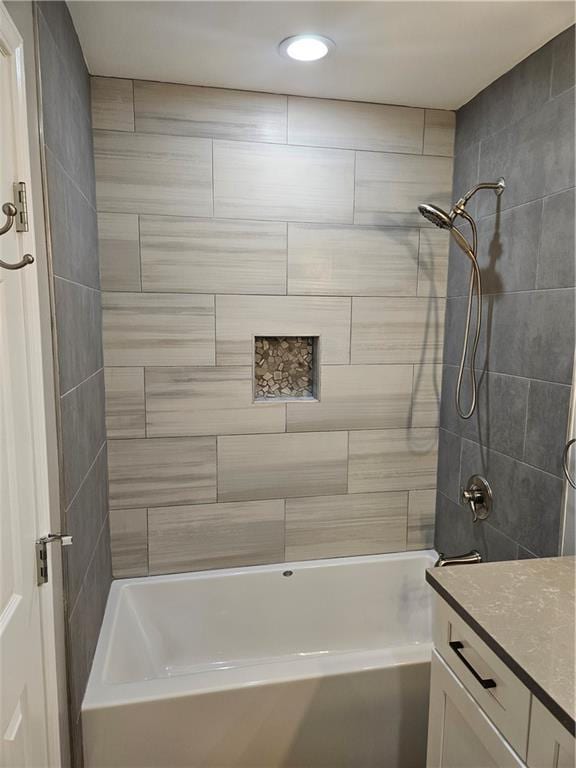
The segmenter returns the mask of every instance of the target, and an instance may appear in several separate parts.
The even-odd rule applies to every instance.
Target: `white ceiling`
[[[456,109],[574,21],[574,3],[538,0],[502,2],[407,0],[400,2],[309,1],[211,2],[104,2],[70,2],[69,5],[91,74],[384,103]],[[287,36],[311,31],[332,38],[338,47],[324,60],[312,63],[293,62],[278,55],[277,44]]]

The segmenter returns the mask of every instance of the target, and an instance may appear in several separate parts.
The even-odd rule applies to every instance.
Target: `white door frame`
[[[22,36],[5,6],[0,0],[0,21],[15,52],[20,81],[18,92],[17,129],[21,140],[18,146],[18,166],[28,187],[28,207],[30,231],[22,236],[28,238],[25,248],[36,256],[36,264],[23,270],[23,292],[25,300],[26,352],[30,373],[31,387],[26,394],[32,419],[33,440],[30,447],[35,475],[35,492],[38,535],[42,536],[59,526],[60,512],[58,493],[58,462],[53,460],[58,453],[55,413],[55,389],[51,337],[44,329],[51,327],[50,303],[47,294],[46,239],[42,221],[41,185],[38,140],[39,132],[37,120],[31,124],[28,118],[27,95],[35,102],[34,76],[26,83],[26,59],[32,64],[34,60],[33,38],[28,37],[25,51]],[[63,588],[61,576],[62,571],[58,549],[53,546],[49,554],[50,578],[48,583],[38,587],[40,604],[46,721],[48,740],[49,768],[59,768],[68,763],[67,715],[65,691]],[[32,178],[32,166],[36,174]]]

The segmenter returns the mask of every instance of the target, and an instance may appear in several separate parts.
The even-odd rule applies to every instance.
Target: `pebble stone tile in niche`
[[[316,341],[315,337],[305,337],[301,336],[287,337],[255,337],[255,400],[286,399],[316,399],[315,360]]]

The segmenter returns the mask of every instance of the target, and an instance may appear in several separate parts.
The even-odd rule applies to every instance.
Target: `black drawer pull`
[[[448,644],[454,651],[458,657],[473,676],[482,686],[485,689],[496,688],[496,681],[491,678],[482,678],[464,656],[461,651],[464,647],[463,643],[459,641],[452,641]]]

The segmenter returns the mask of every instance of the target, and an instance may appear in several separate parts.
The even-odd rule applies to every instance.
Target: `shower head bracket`
[[[506,187],[506,183],[504,177],[500,177],[497,181],[497,186],[495,190],[495,193],[498,197],[502,194]]]

